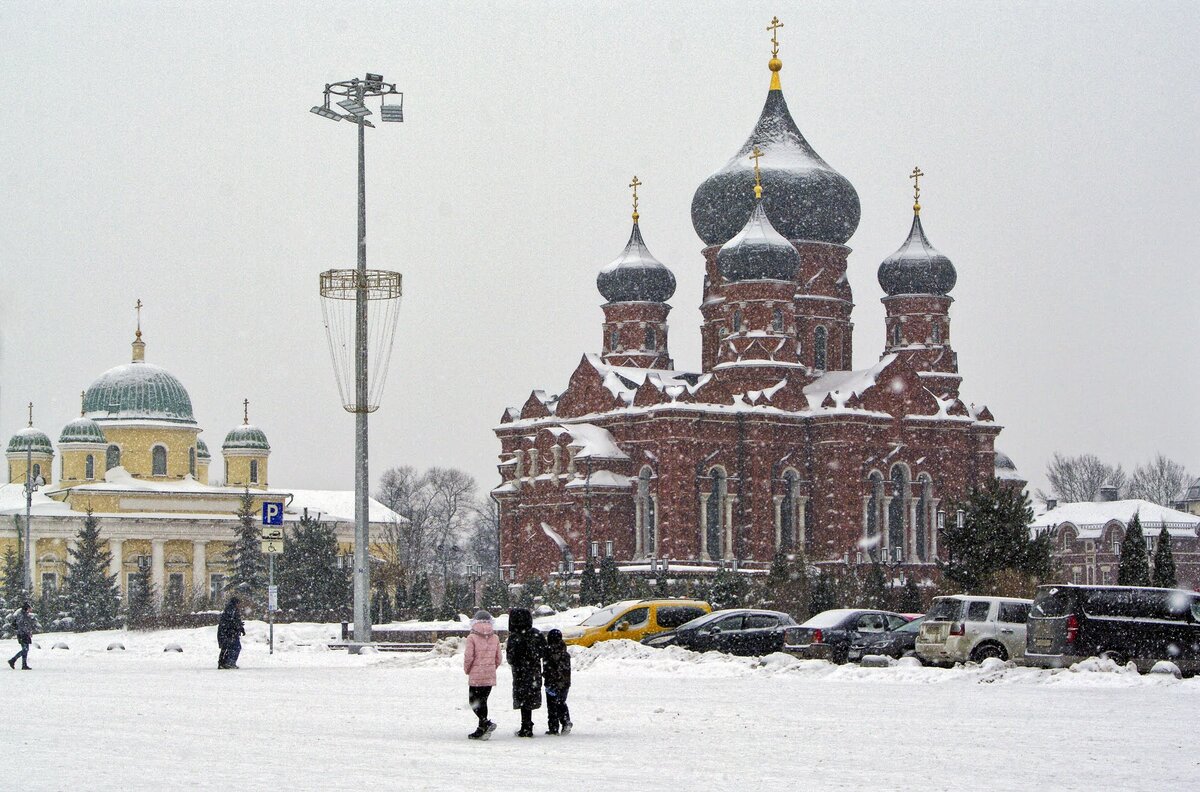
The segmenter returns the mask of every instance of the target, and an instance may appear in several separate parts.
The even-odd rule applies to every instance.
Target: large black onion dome
[[[707,245],[721,244],[734,237],[753,208],[754,169],[749,156],[756,144],[763,153],[760,165],[766,213],[776,230],[786,238],[842,244],[852,236],[860,220],[860,202],[853,185],[819,156],[804,138],[791,116],[781,90],[771,89],[758,123],[742,148],[722,169],[706,179],[694,194],[691,211],[694,229]]]
[[[797,275],[802,260],[796,248],[775,229],[765,213],[762,200],[757,200],[749,219],[739,233],[727,242],[717,253],[717,264],[723,278],[728,281],[761,280],[793,280]]]
[[[639,227],[635,221],[628,243],[620,256],[602,269],[597,277],[597,288],[608,303],[637,301],[665,302],[673,296],[677,284],[672,273],[650,253],[641,236]]]
[[[919,215],[914,215],[911,231],[905,243],[894,253],[882,262],[878,271],[878,282],[889,296],[901,294],[926,294],[947,295],[956,284],[956,271],[950,259],[933,247],[925,236]]]

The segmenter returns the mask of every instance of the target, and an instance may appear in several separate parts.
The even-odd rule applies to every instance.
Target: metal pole
[[[365,145],[365,119],[358,118],[358,244],[357,267],[359,281],[357,285],[355,307],[356,339],[356,422],[355,445],[356,462],[355,471],[355,577],[354,586],[355,642],[367,642],[371,640],[368,507],[368,390],[367,386],[368,360],[366,269]],[[362,104],[364,87],[359,85],[357,100]]]
[[[268,598],[269,632],[269,654],[273,655],[274,610],[269,596]],[[274,563],[275,553],[269,553],[269,591],[274,588]]]
[[[31,522],[31,504],[33,488],[31,453],[32,449],[32,438],[27,438],[29,445],[27,445],[27,462],[25,492],[26,497],[25,520],[25,535],[23,559],[24,572],[23,579],[23,586],[26,598],[31,600],[33,595],[32,582]]]

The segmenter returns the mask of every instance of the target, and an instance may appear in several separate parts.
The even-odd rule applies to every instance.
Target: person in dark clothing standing
[[[516,735],[520,737],[533,737],[532,710],[541,707],[542,663],[546,645],[544,636],[532,626],[532,617],[530,611],[524,608],[513,608],[509,615],[509,632],[506,650],[507,661],[512,669],[513,685],[513,708],[521,710],[521,727]]]
[[[9,660],[8,665],[15,670],[15,663],[18,658],[22,661],[22,670],[32,670],[27,661],[29,648],[32,642],[32,637],[35,630],[35,620],[31,613],[31,606],[27,603],[23,603],[22,607],[14,619],[15,632],[21,650]]]
[[[237,662],[241,649],[240,637],[246,633],[240,611],[240,600],[236,597],[232,597],[228,602],[221,616],[216,634],[220,651],[218,663],[218,669],[238,669]]]
[[[544,675],[548,722],[547,734],[560,735],[568,735],[572,728],[567,701],[567,697],[571,683],[571,658],[561,633],[558,629],[551,629],[546,636],[546,648],[544,656]]]

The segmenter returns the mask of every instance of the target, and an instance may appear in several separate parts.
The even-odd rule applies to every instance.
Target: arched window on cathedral
[[[194,446],[189,448],[189,473],[194,477],[196,474],[196,450]]]
[[[610,333],[609,345],[610,351],[618,351],[620,337],[619,330],[615,325],[611,330]]]
[[[95,469],[94,456],[90,454],[85,457],[85,479],[91,480],[95,478]]]
[[[825,370],[827,367],[827,355],[828,333],[827,329],[823,326],[816,326],[814,333],[814,368],[820,370]]]
[[[37,479],[41,474],[41,467],[39,463],[34,463],[32,469],[32,478]]]
[[[727,489],[727,481],[725,473],[721,468],[713,468],[710,475],[710,491],[707,497],[705,507],[705,526],[703,555],[710,560],[722,559],[723,540],[724,504]]]
[[[875,471],[870,474],[868,481],[869,485],[869,493],[866,506],[866,522],[865,529],[869,554],[872,559],[878,558],[878,538],[880,533],[879,522],[884,487],[882,475]]]
[[[121,455],[119,447],[114,444],[113,445],[109,445],[106,451],[106,471],[112,469],[121,465]]]
[[[157,445],[152,448],[152,475],[157,476],[167,476],[167,449],[161,445]]]
[[[742,330],[743,320],[743,314],[741,309],[735,310],[733,315],[731,332],[736,333],[740,332]]]
[[[777,307],[773,312],[772,325],[773,332],[780,333],[784,332],[784,320],[783,311]]]
[[[783,490],[779,508],[778,550],[783,551],[794,550],[797,545],[798,524],[797,491],[799,476],[794,470],[789,470],[784,473],[782,482]]]
[[[250,483],[259,483],[259,473],[258,460],[251,460],[249,467],[249,479]]]
[[[639,543],[643,557],[657,557],[657,519],[655,499],[651,487],[653,472],[649,466],[642,468],[638,480],[638,515],[640,522],[638,526]]]
[[[891,474],[892,491],[888,511],[888,548],[894,559],[897,551],[903,552],[905,544],[908,479],[908,474],[905,467],[899,464],[892,467]]]
[[[936,321],[932,325],[932,342],[935,344],[942,344],[942,332],[940,323]]]
[[[892,342],[893,346],[899,346],[902,342],[902,332],[900,322],[895,322],[892,327]]]
[[[652,326],[647,326],[645,329],[645,334],[644,343],[645,349],[652,351],[656,349],[657,345],[657,338],[656,329]]]
[[[918,502],[916,512],[915,539],[915,551],[917,560],[923,562],[928,560],[929,540],[932,532],[931,528],[932,512],[932,483],[930,477],[926,474],[921,474],[917,479],[918,495]]]

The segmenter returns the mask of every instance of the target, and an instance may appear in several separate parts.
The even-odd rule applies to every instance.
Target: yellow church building
[[[145,360],[145,344],[139,327],[132,348],[132,361],[105,371],[83,392],[81,416],[62,427],[56,452],[49,435],[33,427],[31,406],[29,425],[12,436],[7,447],[8,483],[0,487],[0,555],[21,545],[18,530],[24,528],[27,478],[45,481],[32,495],[30,527],[33,547],[31,576],[35,597],[61,585],[70,551],[87,510],[95,515],[112,556],[112,569],[125,596],[137,572],[148,565],[157,596],[184,603],[196,598],[217,601],[223,596],[228,567],[225,555],[234,538],[233,529],[244,492],[251,492],[257,513],[265,500],[285,503],[285,522],[295,522],[306,512],[334,526],[342,555],[353,553],[354,495],[352,491],[301,490],[272,486],[268,475],[271,447],[264,432],[247,420],[227,433],[220,448],[223,462],[219,484],[209,484],[212,459],[186,389],[173,374]],[[372,536],[403,518],[372,499],[369,516]]]

